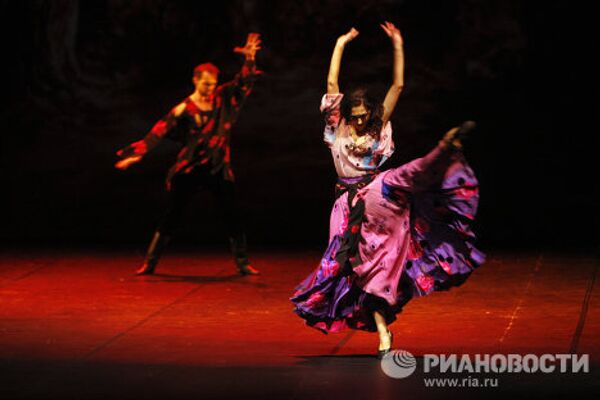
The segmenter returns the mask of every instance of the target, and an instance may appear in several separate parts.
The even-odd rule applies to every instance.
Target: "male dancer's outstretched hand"
[[[124,170],[128,168],[132,165],[140,161],[142,157],[140,156],[132,156],[121,160],[115,163],[115,167],[118,169]]]
[[[249,33],[247,37],[247,41],[244,47],[235,47],[233,51],[241,54],[245,55],[247,60],[254,60],[257,51],[261,49],[260,44],[261,44],[260,35],[259,33]]]

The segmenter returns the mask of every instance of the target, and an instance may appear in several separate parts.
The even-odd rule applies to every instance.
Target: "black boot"
[[[164,249],[169,241],[170,237],[162,234],[158,231],[156,231],[151,242],[147,252],[145,260],[142,266],[136,271],[136,275],[149,275],[153,274],[156,266]]]
[[[230,246],[234,257],[235,263],[239,273],[243,275],[258,275],[261,273],[259,271],[251,266],[247,254],[247,243],[245,235],[243,234],[236,237],[230,237]]]

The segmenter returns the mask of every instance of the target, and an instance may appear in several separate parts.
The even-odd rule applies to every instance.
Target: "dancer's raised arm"
[[[384,126],[390,118],[399,97],[403,89],[404,83],[404,63],[403,40],[400,31],[390,22],[387,21],[380,25],[384,31],[392,41],[394,58],[393,77],[393,82],[387,93],[383,103],[384,109],[383,116],[382,118]]]
[[[249,33],[247,37],[247,41],[244,47],[235,47],[234,52],[241,54],[245,56],[245,61],[240,71],[233,80],[222,85],[217,89],[218,93],[223,95],[225,101],[229,101],[232,105],[230,118],[232,123],[237,119],[237,115],[246,99],[250,94],[257,77],[263,73],[256,68],[255,57],[257,52],[261,49],[260,45],[261,41],[259,33]]]
[[[338,38],[331,59],[329,71],[327,79],[327,94],[335,94],[339,93],[339,89],[338,80],[340,68],[341,61],[344,49],[346,44],[353,40],[359,33],[354,27],[350,31],[343,35]]]

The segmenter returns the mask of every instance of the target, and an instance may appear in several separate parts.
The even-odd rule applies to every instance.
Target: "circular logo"
[[[403,350],[392,350],[383,357],[381,361],[381,368],[386,375],[398,379],[405,378],[413,374],[416,369],[417,363],[415,357],[410,352]]]

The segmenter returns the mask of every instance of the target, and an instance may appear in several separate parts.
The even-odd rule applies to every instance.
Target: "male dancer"
[[[148,134],[141,140],[134,143],[116,152],[121,159],[114,166],[124,170],[138,162],[164,138],[168,138],[180,144],[181,148],[174,165],[170,168],[167,178],[167,188],[169,195],[167,211],[160,222],[148,249],[144,263],[137,271],[138,275],[152,274],[176,224],[193,194],[201,187],[209,189],[217,198],[222,208],[224,221],[228,231],[232,251],[238,271],[243,275],[256,275],[260,272],[251,266],[247,254],[246,237],[243,230],[235,196],[234,178],[230,163],[230,131],[246,98],[250,94],[255,78],[259,73],[255,66],[255,56],[260,47],[261,40],[258,33],[249,33],[245,47],[236,47],[233,51],[245,55],[245,62],[241,70],[232,81],[217,86],[219,70],[215,65],[208,63],[198,65],[194,70],[193,81],[195,91],[170,111],[167,115],[157,122]]]

